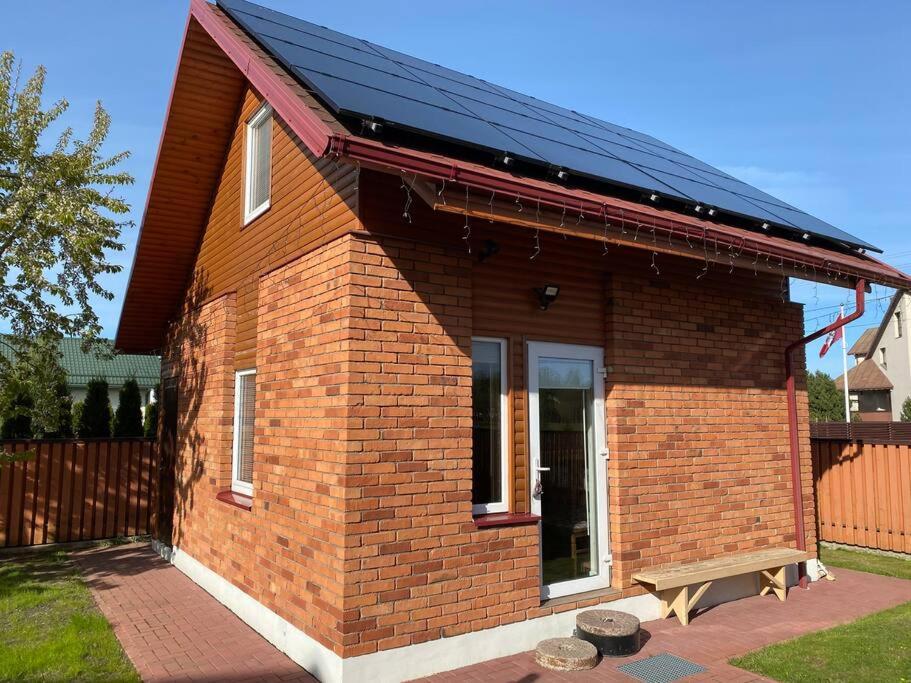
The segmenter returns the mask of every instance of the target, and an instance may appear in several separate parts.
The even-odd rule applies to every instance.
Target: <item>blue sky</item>
[[[907,123],[911,106],[911,2],[803,2],[655,1],[648,3],[593,2],[496,2],[426,3],[400,2],[261,0],[262,4],[656,136],[885,249],[888,261],[911,271],[911,136]],[[0,31],[0,49],[14,49],[27,74],[39,63],[48,67],[47,100],[67,97],[72,105],[66,120],[80,132],[87,132],[95,100],[100,99],[114,118],[109,150],[131,150],[127,165],[137,183],[125,193],[138,225],[145,200],[188,6],[184,0],[134,2],[33,0],[6,5]],[[792,298],[805,303],[808,329],[827,323],[849,292],[795,281]],[[114,335],[137,232],[125,234],[127,249],[114,257],[125,269],[107,282],[118,297],[98,305],[108,335]],[[876,288],[866,317],[848,328],[848,342],[879,320],[891,291]],[[817,342],[807,353],[812,367],[840,374],[841,359],[835,351],[819,362]]]

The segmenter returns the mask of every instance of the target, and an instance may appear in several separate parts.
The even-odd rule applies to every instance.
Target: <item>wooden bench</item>
[[[675,612],[682,625],[686,626],[689,621],[689,613],[715,580],[753,573],[757,574],[760,586],[760,596],[772,591],[783,602],[786,598],[785,570],[787,565],[808,560],[808,553],[786,548],[769,548],[758,551],[732,556],[712,559],[678,566],[642,571],[633,575],[634,580],[652,587],[661,600],[661,617],[665,618]],[[696,587],[691,595],[690,587]]]

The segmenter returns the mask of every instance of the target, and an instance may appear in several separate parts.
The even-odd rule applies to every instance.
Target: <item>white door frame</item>
[[[593,420],[594,434],[598,556],[595,561],[599,571],[595,576],[566,581],[541,587],[542,599],[555,598],[610,586],[610,572],[611,556],[609,542],[608,511],[607,462],[608,454],[605,435],[606,428],[604,398],[604,348],[569,344],[545,342],[527,342],[528,376],[530,465],[529,492],[531,503],[531,513],[541,516],[541,500],[534,492],[540,458],[540,421],[538,397],[539,381],[538,367],[540,358],[554,358],[576,360],[590,360],[593,364],[593,395],[594,411]]]

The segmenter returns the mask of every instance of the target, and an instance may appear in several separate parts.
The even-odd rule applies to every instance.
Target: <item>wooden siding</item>
[[[163,136],[135,257],[130,285],[126,294],[118,332],[118,347],[127,352],[146,352],[161,346],[166,325],[184,292],[198,244],[200,226],[204,225],[211,202],[212,191],[223,165],[226,147],[234,128],[237,110],[245,80],[230,61],[195,21],[190,21],[174,85],[166,131]]]
[[[194,19],[190,19],[178,66],[168,113],[117,335],[117,347],[127,352],[148,352],[161,349],[168,324],[181,308],[201,243],[210,241],[202,233],[214,224],[223,239],[232,240],[233,227],[241,226],[240,208],[228,218],[222,205],[239,200],[242,145],[238,135],[250,104],[260,99],[251,93],[245,77]],[[299,139],[281,122],[273,130],[273,199],[270,219],[262,216],[253,232],[258,240],[234,240],[234,248],[255,246],[255,253],[241,257],[268,269],[281,264],[281,259],[331,240],[335,234],[320,235],[322,230],[331,231],[339,219],[339,200],[320,195],[316,205],[314,195],[327,186],[313,175],[323,173],[352,211],[355,207],[354,168],[325,158],[317,162]],[[211,8],[216,17],[243,42],[304,101],[332,131],[341,131],[340,125],[300,85],[258,47],[217,8]],[[207,276],[218,282],[233,278],[239,284],[253,272],[253,266],[239,268],[246,273],[237,280],[238,272],[219,271],[237,266],[222,260],[207,267]],[[255,305],[254,287],[238,288],[239,305],[249,314]],[[246,325],[245,349],[252,349],[250,324]],[[280,248],[270,256],[265,251],[272,246]],[[225,292],[212,289],[212,297]],[[230,222],[232,231],[223,232]]]
[[[233,291],[237,296],[237,315],[234,365],[237,370],[256,366],[256,330],[259,278],[264,274],[358,227],[357,210],[357,168],[328,158],[315,159],[291,130],[273,115],[271,205],[266,212],[244,226],[243,203],[245,124],[264,101],[256,92],[247,88],[237,114],[222,173],[215,191],[210,212],[195,261],[193,277],[184,306],[195,306]]]

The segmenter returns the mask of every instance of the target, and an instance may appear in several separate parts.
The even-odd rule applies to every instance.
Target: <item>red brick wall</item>
[[[180,365],[182,418],[177,545],[302,630],[347,657],[477,630],[595,603],[569,600],[540,604],[537,526],[477,528],[471,518],[470,337],[477,332],[510,337],[516,462],[513,507],[521,510],[529,480],[517,454],[525,439],[523,356],[525,339],[604,344],[609,371],[607,393],[613,581],[627,596],[643,592],[629,578],[637,568],[793,541],[782,351],[801,331],[799,307],[779,300],[779,277],[714,271],[697,281],[702,262],[662,257],[660,276],[653,273],[647,253],[616,249],[609,260],[585,241],[544,236],[542,255],[529,261],[530,231],[498,226],[476,227],[478,241],[492,234],[505,248],[483,267],[465,249],[460,222],[415,210],[416,224],[407,227],[370,215],[364,223],[373,232],[345,236],[261,278],[258,291],[257,414],[253,511],[242,511],[215,500],[215,493],[229,485],[236,306],[231,294],[197,308],[184,325],[203,329],[190,346],[171,342],[168,367]],[[545,276],[565,286],[551,314],[542,316],[530,301],[532,285]],[[808,435],[804,429],[806,528],[814,530]],[[806,418],[806,396],[800,393],[801,413]]]
[[[798,305],[787,304],[751,289],[748,276],[732,276],[730,283],[674,278],[670,283],[633,273],[612,276],[609,318],[611,344],[607,407],[608,435],[612,456],[609,467],[616,586],[631,586],[631,574],[641,567],[696,560],[772,545],[792,546],[795,542],[783,360],[784,346],[802,335],[802,311]],[[802,435],[805,456],[803,476],[809,547],[814,547],[815,533],[808,435]],[[804,422],[808,419],[805,394],[799,401]]]
[[[350,440],[349,517],[348,542],[345,656],[353,656],[518,621],[539,604],[537,526],[479,530],[473,524],[471,512],[471,261],[465,254],[407,240],[385,238],[358,242],[353,257],[360,273],[353,279],[357,292],[352,310],[352,328],[363,332],[352,344],[352,371],[362,379],[350,386],[352,409]]]
[[[163,376],[179,376],[178,494],[174,540],[178,547],[329,648],[341,653],[345,503],[346,412],[344,395],[347,367],[347,327],[350,285],[349,240],[345,237],[261,278],[258,297],[257,394],[252,510],[243,510],[215,499],[219,492],[230,488],[234,389],[234,296],[221,297],[182,317],[183,342],[170,341]]]

